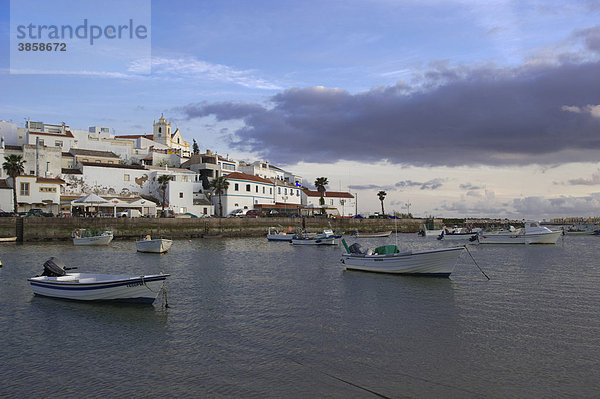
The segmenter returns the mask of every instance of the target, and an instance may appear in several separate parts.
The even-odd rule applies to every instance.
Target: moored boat
[[[463,247],[457,247],[414,252],[400,252],[395,245],[387,245],[378,247],[374,250],[363,250],[358,244],[354,244],[347,248],[347,253],[343,254],[341,260],[347,270],[351,270],[384,273],[425,276],[448,277],[454,270],[457,260],[465,248]]]
[[[161,290],[169,274],[135,275],[117,275],[86,273],[74,273],[66,272],[67,268],[55,258],[53,257],[44,263],[44,273],[40,276],[33,277],[28,280],[35,295],[64,299],[86,301],[118,301],[148,303],[154,302]]]
[[[284,241],[291,242],[293,238],[296,235],[291,230],[287,231],[280,231],[278,228],[274,227],[270,227],[268,228],[267,237],[268,241]]]
[[[524,228],[518,229],[513,232],[500,231],[496,232],[480,232],[477,239],[480,244],[556,244],[558,238],[562,235],[562,231],[553,231],[544,226],[541,226],[539,222],[535,221],[527,221]]]
[[[392,231],[376,232],[369,233],[365,232],[359,232],[357,229],[352,235],[353,237],[358,238],[370,238],[389,237],[392,233]]]
[[[141,240],[136,241],[136,248],[138,252],[153,253],[165,253],[171,248],[172,244],[172,240],[162,238],[152,239],[150,235],[147,235]]]
[[[113,232],[110,230],[101,231],[84,229],[77,229],[72,232],[72,236],[74,245],[100,246],[104,246],[109,245],[113,238]]]

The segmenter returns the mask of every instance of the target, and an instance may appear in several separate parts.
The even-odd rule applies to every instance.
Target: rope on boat
[[[156,292],[151,289],[146,283],[144,279],[144,275],[140,276],[142,282],[144,286],[152,292],[158,294],[162,294],[161,306],[165,308],[169,308],[167,297],[166,280],[167,279],[163,280],[163,282],[162,286],[160,290]],[[160,274],[163,274],[162,270]]]
[[[491,280],[490,279],[487,275],[481,268],[478,264],[477,262],[469,250],[467,246],[468,245],[464,245],[464,247],[477,267],[480,271],[487,279],[487,280]]]

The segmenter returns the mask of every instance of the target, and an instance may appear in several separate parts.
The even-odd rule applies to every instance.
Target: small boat
[[[332,236],[330,237],[301,237],[293,238],[291,242],[294,245],[339,245],[339,240]]]
[[[586,223],[582,224],[574,224],[567,227],[563,227],[563,233],[566,235],[593,235],[598,228],[598,225],[591,223]]]
[[[418,235],[425,237],[439,237],[443,230],[441,229],[430,230],[428,229],[424,229],[420,231],[419,230]]]
[[[102,231],[83,229],[77,229],[72,232],[72,236],[74,245],[101,246],[106,246],[112,241],[113,237],[113,232],[110,230]]]
[[[295,235],[291,242],[294,245],[338,245],[339,242],[334,234],[332,230],[324,230],[322,234],[316,235],[308,233],[299,232],[299,233]]]
[[[165,281],[169,274],[137,275],[117,275],[65,272],[74,268],[66,268],[63,263],[53,257],[44,263],[44,271],[42,275],[34,277],[28,279],[35,295],[64,299],[86,301],[117,301],[147,303],[152,303],[163,289]]]
[[[16,236],[14,237],[0,237],[0,242],[16,242],[17,238]]]
[[[392,231],[377,232],[369,233],[362,232],[364,233],[362,233],[357,230],[354,231],[356,232],[352,233],[352,237],[359,238],[370,238],[389,237],[392,233]]]
[[[363,250],[357,242],[349,247],[348,247],[343,239],[342,241],[348,253],[342,254],[341,260],[347,270],[351,270],[384,273],[425,276],[447,277],[453,272],[457,260],[462,253],[465,247],[457,247],[414,252],[400,252],[396,245],[387,245],[378,247],[373,250]]]
[[[562,231],[553,231],[541,225],[536,221],[526,221],[524,229],[518,229],[513,232],[500,231],[496,232],[480,232],[477,239],[480,244],[556,244],[559,237],[563,234]]]
[[[480,229],[455,228],[451,230],[444,228],[441,234],[436,238],[439,240],[464,240],[475,241]]]
[[[164,253],[168,251],[172,245],[172,240],[162,238],[152,239],[150,235],[147,235],[141,240],[136,241],[136,248],[138,252],[153,253]]]
[[[268,241],[284,241],[291,242],[295,235],[291,230],[287,231],[280,231],[278,228],[274,227],[270,227],[268,228],[267,237]]]

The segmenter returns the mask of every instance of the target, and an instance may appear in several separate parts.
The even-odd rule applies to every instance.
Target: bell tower
[[[158,122],[154,121],[153,126],[153,140],[159,143],[169,146],[171,137],[171,125],[166,119],[162,113]]]

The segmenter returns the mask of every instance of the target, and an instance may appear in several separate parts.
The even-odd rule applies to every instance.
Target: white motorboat
[[[297,237],[292,239],[291,243],[294,245],[338,245],[340,241],[333,236],[317,236],[315,237]]]
[[[147,235],[141,240],[136,241],[136,248],[138,252],[153,253],[165,253],[171,248],[172,244],[172,240],[169,239],[159,238],[152,239],[150,235]]]
[[[74,245],[100,246],[104,246],[109,245],[113,238],[113,232],[110,230],[102,231],[83,229],[77,229],[72,232],[72,236]]]
[[[341,260],[347,270],[351,270],[410,275],[448,277],[453,272],[457,260],[465,248],[463,247],[457,247],[414,252],[399,252],[398,248],[394,245],[387,245],[378,247],[374,250],[369,250],[365,251],[357,244],[347,247],[344,241],[343,242],[347,249],[347,253],[343,254]]]
[[[562,235],[562,231],[553,231],[541,225],[536,221],[527,221],[524,228],[516,230],[512,232],[503,231],[493,232],[480,232],[477,237],[479,244],[556,244],[558,238]]]
[[[595,234],[595,231],[598,230],[598,225],[593,223],[585,223],[581,224],[575,224],[568,226],[562,228],[563,233],[566,235],[591,235]]]
[[[148,303],[152,303],[163,289],[164,284],[169,274],[135,275],[117,275],[82,273],[71,273],[66,271],[74,268],[67,268],[54,257],[44,263],[44,273],[40,276],[33,277],[28,279],[35,295],[64,299],[86,301],[118,301]]]

